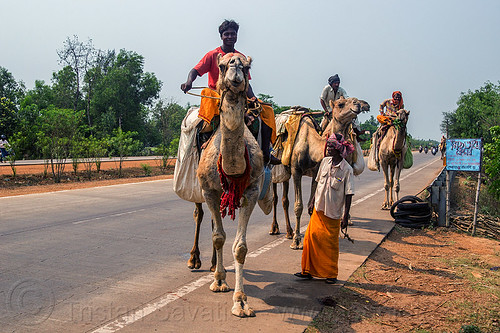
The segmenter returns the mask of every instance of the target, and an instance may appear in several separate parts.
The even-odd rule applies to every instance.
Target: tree
[[[78,131],[83,113],[74,111],[69,109],[61,109],[51,106],[41,112],[40,122],[37,142],[46,158],[50,161],[54,182],[59,183],[64,169],[66,160],[69,156],[71,145],[74,137]]]
[[[152,73],[143,73],[144,58],[136,53],[129,51],[121,50],[107,73],[96,83],[91,107],[93,116],[101,131],[108,132],[113,129],[120,128],[124,131],[136,131],[141,139],[145,136],[144,126],[148,112],[146,107],[151,105],[158,96],[161,88],[161,82]]]
[[[160,133],[160,141],[155,144],[162,144],[166,147],[168,147],[173,139],[180,137],[180,130],[182,122],[187,112],[187,109],[182,107],[173,101],[166,102],[160,99],[151,110],[151,119],[150,124],[155,133]]]
[[[469,90],[467,93],[462,93],[457,103],[458,107],[455,111],[443,113],[444,117],[441,126],[442,133],[448,133],[448,138],[483,138],[485,142],[491,142],[492,138],[492,133],[488,130],[493,126],[500,124],[500,85],[496,85],[490,82],[486,82],[484,86],[473,92]]]
[[[113,131],[113,136],[108,137],[108,144],[110,148],[110,156],[119,156],[119,177],[123,176],[122,175],[122,165],[125,157],[129,156],[138,151],[141,145],[141,142],[133,139],[135,138],[132,138],[138,134],[135,132],[125,132],[120,128]]]
[[[58,72],[53,74],[52,82],[53,82],[52,90],[53,92],[53,101],[55,106],[59,108],[68,109],[78,110],[83,108],[82,100],[76,100],[76,95],[79,95],[78,91],[78,80],[77,76],[71,67],[67,66]]]
[[[63,49],[56,51],[60,59],[59,62],[69,68],[74,74],[75,84],[72,99],[72,104],[75,111],[79,109],[79,104],[81,100],[81,82],[87,71],[94,55],[95,50],[90,39],[85,43],[79,41],[78,36],[74,35],[73,38],[67,37],[63,44],[64,44]]]
[[[21,99],[23,98],[25,89],[24,83],[16,81],[12,74],[5,68],[0,66],[0,98],[5,97],[17,107]]]

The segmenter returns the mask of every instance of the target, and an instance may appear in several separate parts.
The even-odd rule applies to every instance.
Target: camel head
[[[370,108],[369,104],[366,102],[353,97],[345,98],[342,96],[334,102],[330,101],[330,105],[332,109],[332,119],[341,125],[341,127],[345,127],[355,118],[362,112],[368,112]]]
[[[237,94],[246,94],[248,87],[248,75],[252,59],[237,53],[229,53],[225,55],[218,54],[217,60],[219,68],[219,78],[217,84],[217,90],[220,94],[223,92],[231,92]]]
[[[399,125],[399,127],[404,128],[406,128],[407,122],[409,117],[410,111],[404,109],[400,109],[397,113],[397,115],[396,119],[393,123],[397,126]]]

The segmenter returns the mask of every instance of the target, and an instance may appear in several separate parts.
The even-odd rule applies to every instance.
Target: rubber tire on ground
[[[405,196],[399,200],[394,203],[391,207],[390,212],[396,223],[404,227],[411,228],[421,228],[430,225],[432,214],[431,208],[429,204],[421,199],[415,196]],[[395,211],[396,207],[399,210]]]

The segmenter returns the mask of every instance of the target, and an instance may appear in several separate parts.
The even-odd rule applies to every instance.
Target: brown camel
[[[226,237],[221,219],[225,213],[224,202],[229,202],[228,207],[229,213],[234,218],[234,210],[242,202],[238,216],[238,227],[232,250],[235,262],[236,281],[234,291],[232,313],[238,317],[255,316],[254,311],[249,307],[243,287],[243,268],[247,252],[246,235],[248,221],[258,199],[264,165],[262,152],[257,142],[244,123],[244,115],[247,103],[248,73],[252,58],[246,58],[239,54],[231,53],[217,59],[220,71],[217,89],[221,96],[220,107],[220,125],[210,140],[206,148],[201,154],[197,174],[207,204],[210,210],[214,223],[212,239],[217,255],[214,280],[209,289],[215,292],[225,292],[230,290],[226,281],[226,272],[223,265],[223,247]],[[221,198],[224,184],[228,186],[231,198]],[[241,190],[242,197],[238,199],[237,190]],[[225,190],[224,195],[229,193]]]
[[[384,174],[384,188],[386,192],[386,196],[381,208],[384,209],[390,209],[393,203],[399,199],[400,184],[399,180],[401,171],[403,167],[404,156],[407,148],[406,135],[407,137],[407,131],[406,127],[410,112],[404,109],[400,109],[397,113],[392,125],[390,125],[380,143],[378,150],[379,161]],[[393,193],[394,189],[396,200],[394,200]]]
[[[313,178],[310,197],[308,203],[309,208],[313,202],[317,184],[315,179],[319,165],[324,156],[324,149],[328,136],[333,133],[340,133],[354,144],[356,148],[356,154],[352,154],[347,160],[352,165],[356,175],[358,175],[364,170],[364,160],[360,146],[352,132],[351,122],[361,112],[369,111],[369,103],[355,98],[350,98],[344,99],[343,97],[332,103],[332,120],[326,127],[323,135],[320,135],[316,129],[312,119],[304,116],[301,120],[292,151],[290,167],[291,176],[293,180],[295,192],[295,199],[294,210],[296,218],[296,223],[291,246],[291,249],[301,249],[300,220],[303,211],[302,188],[301,184],[302,176],[309,176]],[[285,218],[287,218],[288,198],[287,199],[288,185],[284,180],[283,185],[283,207],[285,211]],[[279,231],[278,225],[274,213],[271,231]],[[276,209],[277,196],[275,191],[274,198],[274,206]],[[286,222],[288,230],[289,223],[288,218]],[[277,185],[273,184],[273,191]]]

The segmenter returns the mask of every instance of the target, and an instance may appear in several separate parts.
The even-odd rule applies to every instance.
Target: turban
[[[339,78],[338,74],[334,74],[336,75],[329,77],[328,82],[329,86],[330,85],[335,82],[340,82],[340,78]]]
[[[327,140],[325,147],[325,156],[330,156],[333,154],[333,150],[337,150],[343,158],[345,158],[355,150],[354,146],[349,142],[344,140],[343,134],[339,134],[333,133]]]

